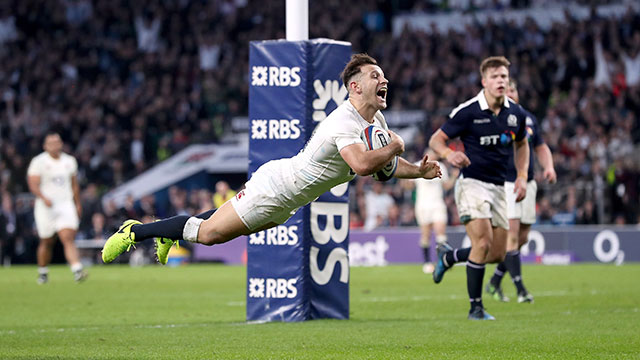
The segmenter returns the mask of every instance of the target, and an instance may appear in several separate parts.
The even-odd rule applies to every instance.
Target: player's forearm
[[[529,146],[527,140],[523,140],[515,143],[515,153],[514,160],[517,173],[517,176],[524,179],[526,181],[528,176],[529,160],[530,156],[529,151]]]
[[[78,182],[77,177],[73,176],[72,179],[72,187],[73,197],[76,205],[79,206],[80,206],[81,202],[80,193],[80,187]]]
[[[382,169],[396,154],[391,146],[386,146],[378,149],[367,151],[357,149],[345,149],[341,151],[341,155],[353,171],[360,176],[366,176],[371,175]]]
[[[446,141],[448,140],[447,136],[439,128],[432,136],[429,141],[429,147],[441,158],[446,159],[447,155],[453,151],[446,145]],[[437,159],[432,159],[435,160]]]
[[[400,157],[398,159],[398,165],[394,177],[399,178],[410,178],[412,179],[421,177],[420,168],[416,165]]]
[[[27,180],[29,191],[37,198],[43,198],[43,194],[40,190],[40,185],[39,180],[38,180],[30,178]]]
[[[367,176],[375,173],[380,170],[396,156],[397,152],[394,148],[390,146],[386,146],[379,149],[374,150],[365,152],[361,162],[364,164],[364,173],[365,171]]]
[[[551,152],[549,148],[546,144],[541,144],[535,148],[536,155],[540,164],[543,168],[544,169],[553,169],[554,167],[553,158]]]
[[[73,193],[74,201],[76,205],[80,205],[81,203],[81,201],[79,189],[74,189]]]

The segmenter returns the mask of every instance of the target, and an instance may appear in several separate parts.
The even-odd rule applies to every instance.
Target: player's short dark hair
[[[360,72],[362,66],[369,64],[374,65],[378,65],[377,61],[372,57],[365,53],[361,53],[357,54],[353,54],[350,60],[347,64],[342,72],[341,76],[344,85],[348,90],[349,86],[349,82],[352,77],[356,75]]]
[[[49,130],[45,133],[44,138],[46,138],[50,136],[60,136],[60,133],[58,131],[54,130]]]
[[[493,56],[487,58],[483,60],[480,66],[480,72],[481,76],[484,76],[486,70],[492,68],[497,68],[501,66],[505,66],[508,70],[510,63],[506,57],[502,56]]]

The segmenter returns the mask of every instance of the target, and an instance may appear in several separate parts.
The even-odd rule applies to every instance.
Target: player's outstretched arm
[[[402,178],[420,178],[431,179],[436,177],[440,178],[442,174],[439,164],[435,161],[428,161],[428,156],[429,155],[425,154],[419,165],[413,164],[402,158],[398,158],[398,167],[393,177]]]

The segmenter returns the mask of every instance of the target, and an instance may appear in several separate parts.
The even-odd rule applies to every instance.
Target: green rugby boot
[[[165,266],[168,260],[168,254],[170,250],[174,243],[179,247],[179,240],[173,240],[166,238],[160,237],[155,239],[156,256],[159,263]]]
[[[142,223],[139,221],[130,219],[125,221],[120,227],[118,231],[111,236],[109,238],[105,244],[102,251],[102,258],[104,263],[109,263],[116,259],[122,253],[129,250],[132,246],[135,248],[135,234],[131,230],[131,226]]]
[[[493,284],[489,282],[485,287],[485,291],[492,296],[495,300],[503,302],[508,302],[511,300],[506,296],[504,295],[500,286],[496,286]]]

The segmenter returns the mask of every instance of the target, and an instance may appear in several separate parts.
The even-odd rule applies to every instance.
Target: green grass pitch
[[[246,324],[245,319],[245,267],[210,265],[191,265],[175,268],[155,266],[136,268],[116,265],[91,267],[87,283],[75,284],[67,267],[52,266],[48,285],[36,285],[36,267],[17,266],[0,269],[0,359],[115,359],[365,359],[492,358],[496,359],[551,358],[564,359],[603,358],[607,359],[640,358],[640,264],[611,265],[585,264],[568,266],[523,266],[525,283],[535,296],[535,304],[517,304],[511,280],[505,279],[505,289],[512,302],[498,303],[485,296],[485,306],[498,320],[494,322],[475,322],[466,320],[468,303],[464,268],[459,267],[448,273],[441,284],[435,285],[418,265],[351,269],[350,320],[318,320],[299,323]],[[489,266],[485,282],[494,269]]]

